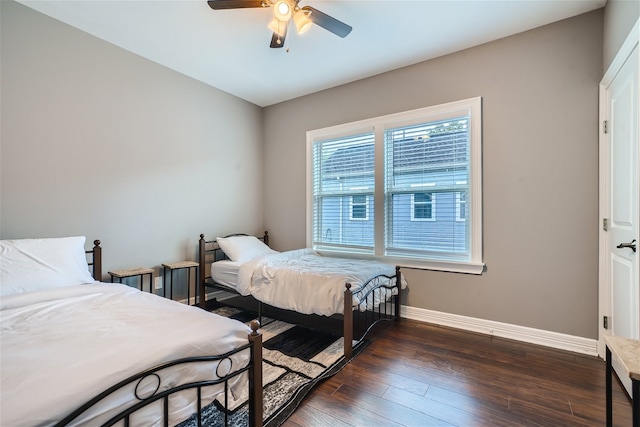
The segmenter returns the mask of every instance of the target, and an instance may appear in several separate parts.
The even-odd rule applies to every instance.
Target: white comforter
[[[97,283],[1,297],[0,314],[1,339],[0,356],[1,387],[0,404],[0,426],[34,426],[49,425],[67,415],[90,398],[128,376],[166,361],[184,357],[222,354],[246,343],[249,328],[242,323],[143,292],[125,285]],[[215,375],[215,366],[198,365],[174,372],[161,383],[161,390],[201,377],[204,373],[209,380]],[[195,409],[193,400],[195,393],[170,400],[170,419],[172,424],[187,418]],[[86,425],[95,425],[104,420],[109,408],[130,400],[131,390],[127,390],[81,420]],[[158,406],[138,415],[132,425],[158,425]],[[210,402],[221,390],[221,386],[202,391],[206,402]],[[233,360],[233,367],[245,366],[249,358],[248,350]]]
[[[267,304],[305,314],[315,314],[327,316],[344,313],[344,291],[346,282],[352,283],[351,290],[355,293],[372,278],[380,275],[395,276],[395,266],[376,261],[348,259],[322,256],[318,252],[307,248],[266,255],[240,265],[236,290],[242,295],[250,295]],[[390,295],[397,293],[397,287],[392,290],[378,289],[375,295],[375,305],[387,300]],[[354,297],[354,307],[362,309],[360,300]],[[403,279],[402,288],[406,287],[406,283]]]

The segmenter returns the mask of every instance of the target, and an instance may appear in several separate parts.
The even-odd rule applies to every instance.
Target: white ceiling
[[[300,0],[300,6],[309,5],[352,26],[353,30],[344,40],[316,25],[301,36],[291,27],[283,49],[270,49],[271,32],[267,27],[273,12],[271,8],[220,10],[213,11],[204,0],[143,0],[45,1],[17,0],[27,6],[141,56],[260,106],[266,106],[464,49],[603,7],[605,0]]]

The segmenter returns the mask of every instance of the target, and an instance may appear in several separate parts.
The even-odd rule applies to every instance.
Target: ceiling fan
[[[299,0],[209,0],[208,4],[212,9],[217,10],[243,8],[273,7],[274,11],[274,18],[268,26],[273,32],[270,48],[282,48],[287,34],[287,29],[291,20],[293,20],[299,35],[308,30],[313,23],[325,29],[342,38],[346,37],[351,31],[352,27],[310,6],[298,7]]]

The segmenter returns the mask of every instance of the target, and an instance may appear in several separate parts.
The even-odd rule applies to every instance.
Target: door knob
[[[636,252],[636,243],[635,245],[636,239],[634,239],[629,243],[623,243],[619,244],[616,248],[622,249],[623,248],[628,248],[632,249],[633,252]]]

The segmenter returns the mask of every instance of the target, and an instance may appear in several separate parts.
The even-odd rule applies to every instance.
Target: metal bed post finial
[[[102,281],[102,248],[100,247],[101,241],[96,239],[94,242],[94,246],[92,250],[93,254],[93,276],[95,280]]]

